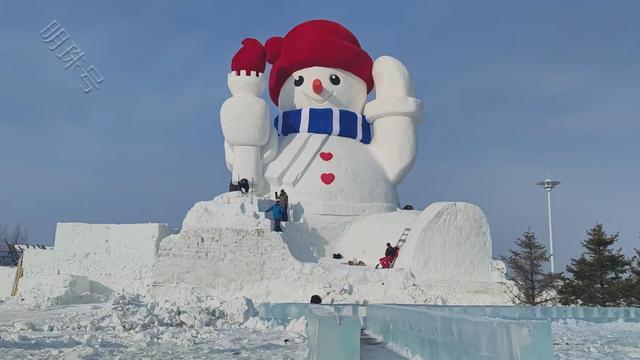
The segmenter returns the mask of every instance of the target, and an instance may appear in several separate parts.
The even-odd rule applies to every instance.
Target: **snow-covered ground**
[[[618,322],[599,324],[573,320],[564,320],[551,323],[554,339],[554,351],[558,360],[593,360],[597,359],[615,360],[640,359],[640,323]]]
[[[303,359],[306,352],[306,322],[302,319],[293,322],[286,328],[261,321],[254,317],[248,317],[252,308],[242,301],[235,304],[221,304],[209,299],[202,299],[187,305],[157,302],[138,295],[124,295],[120,294],[105,304],[88,304],[25,310],[24,305],[12,303],[0,304],[0,359],[128,359],[137,358],[172,359],[199,359],[204,358],[227,359]]]
[[[204,358],[227,359],[304,359],[306,352],[306,323],[304,319],[296,320],[284,327],[262,321],[257,318],[251,301],[245,298],[222,302],[211,298],[188,298],[175,301],[157,300],[141,295],[120,293],[105,303],[58,306],[26,304],[10,300],[0,304],[0,359],[120,359],[143,358],[166,359],[199,359]],[[617,322],[600,324],[572,320],[552,322],[556,358],[561,360],[622,359],[640,359],[640,323]],[[376,359],[389,358],[389,354],[401,359],[382,344],[364,341],[362,359]]]

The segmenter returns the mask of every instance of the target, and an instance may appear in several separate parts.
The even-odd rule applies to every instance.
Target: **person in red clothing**
[[[376,266],[376,268],[382,267],[383,268],[388,268],[392,267],[395,261],[399,254],[399,249],[396,245],[396,247],[392,247],[390,243],[386,243],[387,247],[385,251],[385,257],[384,257],[379,260],[380,262],[381,263]]]

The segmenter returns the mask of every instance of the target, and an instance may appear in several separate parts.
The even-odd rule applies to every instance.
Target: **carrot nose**
[[[317,79],[315,79],[312,84],[313,91],[317,94],[320,95],[323,91],[324,89],[321,80]]]

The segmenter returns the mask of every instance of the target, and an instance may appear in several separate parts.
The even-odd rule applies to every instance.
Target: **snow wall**
[[[113,290],[126,289],[143,289],[151,285],[156,255],[160,240],[172,233],[167,224],[150,223],[146,224],[94,224],[72,223],[58,223],[56,230],[54,253],[54,264],[60,272],[75,275],[82,275],[100,283]]]
[[[129,224],[125,225],[103,224],[57,223],[54,249],[25,249],[23,253],[23,262],[24,276],[20,279],[16,299],[24,303],[56,305],[85,303],[104,300],[114,291],[126,289],[133,292],[146,293],[151,286],[156,255],[160,240],[170,234],[170,228],[165,224]],[[0,287],[0,296],[4,298],[9,296],[15,273],[15,267],[8,268],[2,267],[0,273],[3,281]]]
[[[12,288],[15,276],[16,271],[16,267],[0,266],[0,299],[9,296]]]
[[[461,202],[437,202],[429,205],[424,211],[402,210],[365,216],[353,221],[338,241],[337,251],[348,259],[355,258],[362,259],[368,264],[377,264],[388,242],[395,246],[404,230],[410,229],[405,243],[395,264],[396,269],[409,269],[418,281],[505,282],[505,270],[503,262],[492,260],[492,244],[489,224],[483,211],[477,205]]]

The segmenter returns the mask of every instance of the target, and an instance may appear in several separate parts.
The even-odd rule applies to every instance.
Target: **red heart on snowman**
[[[324,173],[322,174],[321,175],[321,181],[327,185],[331,184],[335,179],[335,175],[332,173]]]
[[[327,161],[331,160],[333,158],[333,154],[330,152],[321,152],[319,155],[322,160]]]

